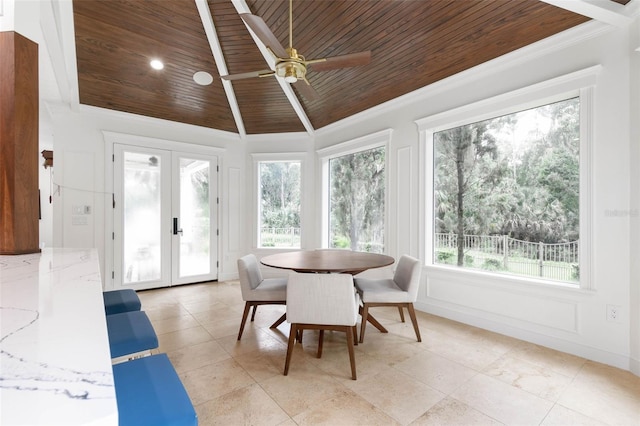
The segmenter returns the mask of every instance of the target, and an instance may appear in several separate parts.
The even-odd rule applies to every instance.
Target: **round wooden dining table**
[[[395,261],[393,257],[381,254],[337,249],[318,249],[279,253],[263,257],[260,262],[266,266],[282,269],[287,269],[302,273],[346,273],[354,275],[369,269],[378,268],[390,265]],[[388,333],[387,329],[369,313],[366,320],[383,333]],[[286,313],[270,327],[274,328],[286,320]]]
[[[293,270],[297,272],[308,273],[348,273],[354,275],[369,269],[377,268],[387,266],[394,263],[394,257],[381,254],[337,249],[320,249],[318,250],[306,250],[274,254],[262,258],[261,263],[266,266],[283,269]]]

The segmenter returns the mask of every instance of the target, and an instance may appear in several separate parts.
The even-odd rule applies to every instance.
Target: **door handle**
[[[173,221],[173,235],[178,235],[178,234],[182,235],[183,231],[183,230],[179,228],[178,218],[174,216]]]

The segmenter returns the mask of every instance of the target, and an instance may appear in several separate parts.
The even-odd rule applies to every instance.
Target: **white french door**
[[[118,287],[145,289],[212,280],[217,279],[217,157],[199,154],[120,144],[114,144],[114,284]]]

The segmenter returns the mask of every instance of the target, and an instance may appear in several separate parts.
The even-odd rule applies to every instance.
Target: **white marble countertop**
[[[97,252],[93,250],[61,249],[44,249],[42,253],[0,257],[0,425],[118,425],[117,407],[106,325]]]

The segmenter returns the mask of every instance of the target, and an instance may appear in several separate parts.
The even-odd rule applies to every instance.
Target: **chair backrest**
[[[353,284],[353,277],[349,274],[324,274],[302,273],[290,273],[287,288],[287,299],[286,314],[288,323],[320,324],[327,325],[343,325],[352,326],[356,324],[358,312],[358,297]]]
[[[402,255],[399,260],[395,271],[393,280],[398,286],[409,294],[413,302],[415,302],[417,298],[417,293],[420,285],[421,269],[421,265],[419,260],[407,255]]]
[[[239,275],[241,290],[244,300],[249,296],[249,292],[257,287],[263,280],[258,261],[254,254],[248,254],[238,259],[237,263]]]

